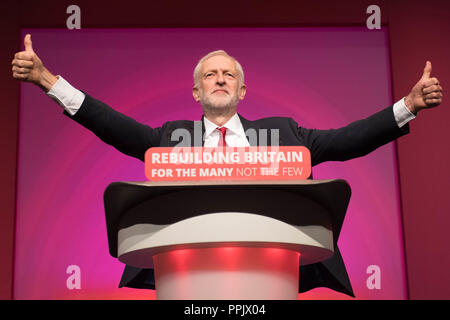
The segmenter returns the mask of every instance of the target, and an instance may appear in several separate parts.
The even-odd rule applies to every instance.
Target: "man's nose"
[[[217,79],[216,83],[217,81],[217,84],[221,85],[225,84],[225,78],[223,74],[222,73],[218,73]]]

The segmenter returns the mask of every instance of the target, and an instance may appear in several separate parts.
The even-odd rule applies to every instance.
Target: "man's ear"
[[[246,92],[246,86],[247,85],[243,84],[240,89],[240,92],[239,99],[242,100],[244,99]]]
[[[200,101],[199,93],[199,89],[197,87],[193,87],[192,92],[193,96],[195,101],[198,102]]]

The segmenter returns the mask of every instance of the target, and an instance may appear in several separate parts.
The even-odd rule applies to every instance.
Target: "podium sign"
[[[145,155],[145,173],[148,180],[153,181],[215,180],[296,180],[307,179],[311,173],[311,159],[309,150],[305,147],[291,146],[281,147],[239,147],[227,148],[183,147],[168,148],[164,147],[149,148]]]

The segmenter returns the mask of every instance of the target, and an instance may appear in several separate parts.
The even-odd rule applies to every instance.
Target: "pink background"
[[[79,31],[31,29],[23,30],[22,35],[32,33],[33,48],[52,72],[61,75],[73,85],[108,104],[117,110],[152,126],[159,126],[169,120],[186,119],[199,120],[202,108],[194,102],[191,94],[193,69],[199,58],[211,50],[224,49],[239,60],[244,67],[247,96],[237,110],[250,120],[266,116],[291,116],[302,126],[310,128],[324,128],[339,127],[369,115],[391,104],[387,30],[375,31],[356,28],[243,29],[92,29]],[[145,180],[143,162],[124,156],[63,115],[61,109],[36,87],[21,85],[21,97],[14,283],[14,299],[154,298],[154,291],[117,288],[123,268],[121,263],[109,256],[103,205],[103,193],[108,184],[114,181]],[[390,144],[363,158],[340,163],[321,164],[313,169],[315,179],[343,178],[352,186],[352,197],[340,238],[339,244],[357,299],[406,299],[406,286],[394,146]],[[66,267],[77,264],[81,269],[81,290],[69,290],[66,286]],[[304,299],[343,299],[347,297],[323,287],[298,296]],[[368,290],[366,268],[377,264],[381,270],[381,290]]]

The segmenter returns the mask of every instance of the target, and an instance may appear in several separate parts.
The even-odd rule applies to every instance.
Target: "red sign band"
[[[292,146],[284,146],[282,147],[234,147],[229,148],[179,147],[172,148],[162,147],[149,148],[145,155],[145,176],[152,181],[173,181],[196,180],[278,180],[307,179],[311,173],[311,165],[310,152],[306,147]]]

